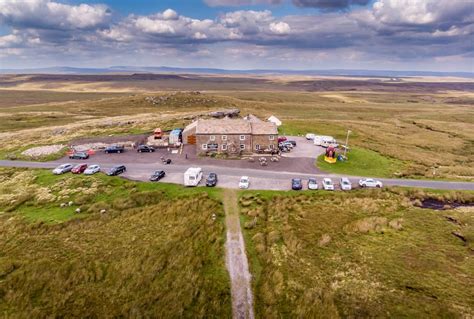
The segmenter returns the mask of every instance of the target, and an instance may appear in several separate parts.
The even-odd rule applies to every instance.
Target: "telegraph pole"
[[[346,155],[348,147],[349,134],[353,132],[350,130],[348,130],[347,133],[345,146],[344,153],[344,157],[347,158]]]

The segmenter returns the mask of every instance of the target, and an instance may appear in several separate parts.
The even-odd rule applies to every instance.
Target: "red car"
[[[285,136],[281,136],[279,137],[278,138],[278,143],[280,143],[288,140],[287,139]]]
[[[74,174],[80,174],[82,173],[87,169],[88,165],[86,164],[77,164],[79,165],[74,166],[71,171]]]

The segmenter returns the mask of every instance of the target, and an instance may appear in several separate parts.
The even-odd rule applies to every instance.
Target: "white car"
[[[316,178],[309,178],[308,183],[308,189],[311,190],[317,190],[318,188],[318,184]]]
[[[342,190],[347,191],[352,189],[352,185],[349,179],[345,177],[342,177],[340,181],[340,186]]]
[[[334,185],[331,179],[329,178],[324,178],[323,181],[323,186],[324,190],[334,191],[335,189]]]
[[[96,173],[100,172],[100,166],[98,165],[90,165],[84,172],[85,175],[92,175]]]
[[[250,181],[248,176],[242,176],[239,183],[239,188],[242,189],[248,189],[249,187]]]
[[[307,140],[313,140],[315,136],[315,134],[313,133],[307,133],[305,137],[306,137]]]
[[[67,164],[63,164],[55,168],[52,172],[56,175],[60,175],[71,171],[73,167],[73,165],[69,163],[65,163]]]
[[[365,179],[361,179],[359,182],[359,186],[362,187],[369,187],[373,188],[377,187],[378,188],[382,188],[383,186],[382,182],[371,178],[367,178]]]

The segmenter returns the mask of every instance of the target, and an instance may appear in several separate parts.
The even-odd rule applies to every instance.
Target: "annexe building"
[[[198,154],[218,153],[233,155],[249,154],[259,152],[270,152],[278,149],[278,134],[277,127],[273,123],[252,119],[251,121],[247,119],[235,119],[226,118],[222,119],[200,119],[187,126],[183,132],[183,142],[186,144],[196,144],[196,149]]]

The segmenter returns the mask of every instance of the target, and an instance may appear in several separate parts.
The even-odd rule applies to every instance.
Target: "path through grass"
[[[253,305],[253,299],[251,285],[251,276],[249,270],[248,262],[246,254],[244,241],[240,226],[238,202],[237,201],[237,192],[234,190],[226,189],[224,192],[224,207],[226,214],[227,237],[226,248],[226,262],[231,280],[231,287],[233,314],[234,318],[254,318]]]

